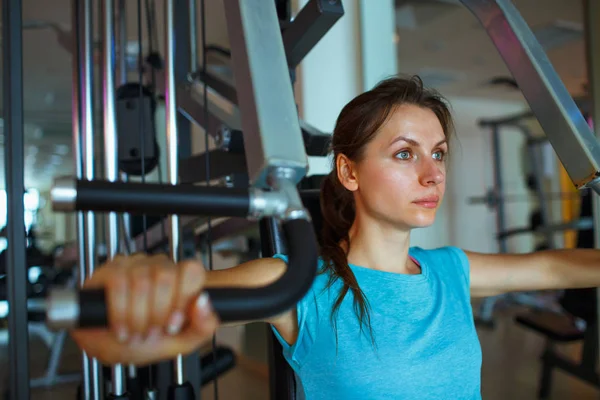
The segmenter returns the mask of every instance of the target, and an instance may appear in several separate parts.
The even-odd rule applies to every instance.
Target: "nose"
[[[440,162],[432,159],[427,159],[421,163],[420,174],[420,183],[424,186],[436,186],[444,182],[445,176],[445,171],[443,167]]]

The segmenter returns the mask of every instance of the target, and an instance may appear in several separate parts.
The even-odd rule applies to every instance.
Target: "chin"
[[[432,225],[433,225],[434,220],[428,221],[423,220],[420,220],[416,221],[412,221],[408,224],[411,228],[412,229],[422,228],[426,228]]]
[[[421,213],[417,213],[413,215],[409,224],[410,225],[415,228],[425,228],[431,226],[435,221],[435,216],[436,214],[434,210],[433,212]]]

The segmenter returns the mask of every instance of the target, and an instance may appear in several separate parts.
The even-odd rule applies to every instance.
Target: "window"
[[[29,189],[24,195],[24,211],[25,229],[28,231],[37,221],[37,214],[40,204],[40,197],[38,189]],[[5,190],[0,190],[0,227],[6,227],[7,221],[7,196]],[[6,250],[7,245],[7,240],[3,236],[0,240],[0,251]]]

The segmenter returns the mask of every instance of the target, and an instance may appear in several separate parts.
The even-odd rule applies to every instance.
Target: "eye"
[[[437,159],[439,161],[443,161],[445,158],[445,152],[441,150],[437,151],[432,155],[434,155],[434,159]]]
[[[406,160],[410,159],[411,153],[410,155],[410,151],[406,150],[402,151],[401,151],[396,154],[395,157],[400,159],[402,160]]]

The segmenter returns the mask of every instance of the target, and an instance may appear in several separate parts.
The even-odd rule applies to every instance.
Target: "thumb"
[[[217,316],[212,307],[208,293],[204,292],[196,299],[189,311],[189,318],[190,328],[195,331],[198,336],[208,336],[214,334],[219,322]]]
[[[176,354],[189,354],[208,342],[214,335],[219,324],[219,321],[210,304],[209,298],[207,293],[202,293],[188,309],[188,321],[182,331],[178,334],[174,336],[167,335],[162,337],[160,346],[154,345],[153,355],[158,359],[164,359],[172,356]]]
[[[189,354],[208,342],[215,333],[219,323],[219,321],[210,304],[208,293],[202,293],[188,309],[188,318],[184,328],[180,333],[174,336],[167,335],[161,337],[159,346],[154,343],[150,343],[147,351],[152,351],[153,355],[153,359],[163,360],[178,354]],[[140,353],[145,353],[142,349],[138,349]]]

